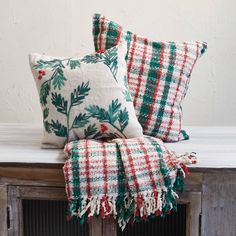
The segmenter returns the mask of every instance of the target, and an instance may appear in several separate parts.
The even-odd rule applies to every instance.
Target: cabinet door
[[[67,222],[66,217],[68,206],[64,188],[52,187],[44,187],[22,186],[9,186],[8,193],[8,203],[10,211],[9,220],[10,226],[8,230],[8,235],[11,236],[33,236],[65,236],[63,235],[72,236],[88,236],[89,232],[88,228],[88,224],[80,225],[78,221],[71,221]]]
[[[8,189],[9,224],[8,235],[11,236],[26,236],[29,231],[28,227],[35,222],[33,218],[39,219],[42,214],[43,209],[48,212],[45,213],[56,219],[60,214],[64,217],[66,213],[62,211],[58,213],[58,212],[54,210],[54,217],[50,213],[50,207],[56,204],[57,208],[64,208],[62,202],[66,203],[66,197],[64,188],[58,187],[44,187],[22,186],[9,186]],[[186,192],[180,196],[178,203],[180,207],[182,205],[186,215],[185,219],[182,215],[179,219],[176,219],[176,223],[180,219],[180,223],[184,218],[185,230],[184,231],[186,236],[198,236],[200,227],[199,222],[201,211],[201,192]],[[87,224],[80,228],[76,235],[83,236],[102,236],[100,235],[109,236],[114,236],[131,235],[129,232],[121,233],[117,227],[117,223],[112,219],[102,221],[100,218],[94,218],[89,225]],[[142,224],[133,225],[131,229],[132,235],[145,235],[140,233],[149,231],[149,236],[158,231],[158,226],[157,222]],[[51,232],[56,232],[55,235],[58,235],[65,230],[62,225],[66,220],[65,218],[60,225],[57,226],[62,228],[58,232],[58,229],[51,230],[50,236],[55,234]],[[42,230],[40,225],[33,225],[33,228],[37,231],[37,226],[41,230],[39,235],[46,235],[46,229]],[[73,227],[63,234],[68,235],[70,230],[70,235],[73,235]],[[169,228],[173,223],[173,219],[164,224],[169,224]],[[45,217],[44,222],[50,220]],[[137,234],[135,232],[135,227],[140,227],[136,230]],[[39,214],[36,209],[41,209]],[[52,205],[49,201],[55,201]],[[77,227],[81,227],[77,222]],[[41,200],[45,200],[43,204]],[[48,207],[44,206],[48,203]],[[31,214],[26,218],[27,214]],[[24,219],[29,222],[24,222]],[[180,215],[182,210],[180,209]],[[160,221],[159,225],[161,225]]]

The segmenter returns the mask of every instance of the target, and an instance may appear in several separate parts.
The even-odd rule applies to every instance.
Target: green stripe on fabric
[[[162,44],[154,42],[152,44],[152,52],[150,64],[148,73],[147,78],[147,80],[144,94],[143,95],[143,99],[142,104],[140,110],[140,115],[138,119],[142,126],[144,126],[146,122],[147,118],[148,113],[149,115],[151,104],[152,106],[153,100],[152,102],[153,95],[155,88],[156,81],[157,77],[158,69],[160,65],[160,56]]]
[[[100,22],[100,15],[96,14],[95,14],[93,18],[93,37],[95,49],[97,51],[99,50],[98,45],[98,36],[100,32],[99,26]]]
[[[168,97],[170,86],[172,80],[172,76],[174,71],[176,56],[176,46],[174,42],[173,41],[170,45],[170,53],[169,64],[166,77],[165,78],[165,83],[163,92],[162,97],[160,103],[160,108],[157,117],[155,125],[153,130],[152,131],[152,135],[156,136],[158,134],[159,128],[162,123],[164,112],[166,105]]]
[[[110,20],[108,27],[107,29],[106,27],[106,44],[105,48],[108,49],[112,47],[116,46],[116,39],[118,34],[119,28],[118,29],[116,24],[115,24],[111,21]]]
[[[168,168],[164,159],[163,151],[159,144],[154,141],[151,137],[148,137],[149,141],[150,139],[152,143],[156,148],[158,154],[159,152],[160,157],[159,162],[160,166],[160,170],[163,176],[164,180],[164,184],[167,189],[168,190],[164,193],[165,195],[165,205],[163,208],[163,213],[165,214],[169,212],[173,205],[173,209],[176,210],[176,206],[177,206],[176,200],[173,195],[171,190],[174,190],[172,184],[173,186],[173,182],[176,182],[169,176],[170,174],[170,169]]]
[[[125,58],[126,62],[128,59],[129,52],[132,39],[133,34],[129,31],[125,32],[126,36],[125,34],[125,39],[127,43],[127,49],[128,47],[127,53]]]
[[[125,176],[123,163],[121,157],[120,149],[118,144],[116,144],[117,154],[117,159],[118,177],[118,195],[116,203],[116,208],[119,218],[125,220],[125,221],[129,219],[130,219],[131,215],[132,215],[134,206],[133,207],[132,203],[129,209],[125,209],[124,203],[125,199],[125,195],[126,195],[128,190],[126,187],[126,180]]]
[[[78,158],[79,160],[79,156],[77,152],[73,152],[73,148],[71,151],[71,155],[70,156],[72,160],[72,177],[73,189],[71,190],[73,194],[72,199],[73,197],[73,209],[70,209],[76,211],[81,208],[81,204],[82,200],[81,198],[80,183],[80,177],[78,173],[79,173],[80,168]]]
[[[180,133],[179,138],[180,136],[179,141],[182,140],[189,140],[189,136],[187,132],[185,130],[181,130]]]
[[[205,42],[202,43],[201,56],[205,53],[205,52],[207,49],[207,43]]]

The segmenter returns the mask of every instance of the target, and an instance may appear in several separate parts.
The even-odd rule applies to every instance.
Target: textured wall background
[[[93,51],[92,30],[92,15],[96,12],[101,13],[118,22],[128,29],[156,40],[203,40],[208,42],[208,51],[198,62],[193,72],[189,90],[183,105],[184,113],[184,125],[236,125],[236,76],[234,70],[236,66],[236,19],[235,15],[236,7],[236,0],[181,0],[175,1],[171,0],[159,1],[155,0],[143,1],[132,0],[106,1],[60,0],[24,0],[18,1],[14,0],[0,1],[0,122],[31,122],[38,123],[42,120],[37,91],[28,65],[27,53],[36,52],[62,56],[82,55]]]

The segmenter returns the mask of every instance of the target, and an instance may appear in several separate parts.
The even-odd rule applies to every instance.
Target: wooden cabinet
[[[1,223],[2,227],[0,229],[1,235],[18,236],[28,235],[28,229],[24,229],[24,227],[30,227],[24,220],[26,220],[24,208],[28,200],[40,200],[62,201],[66,201],[66,197],[65,193],[64,184],[59,175],[57,169],[41,168],[17,168],[21,171],[14,172],[14,168],[6,167],[5,168],[9,174],[10,172],[13,178],[6,177],[1,178],[0,195],[1,212],[0,215]],[[185,223],[186,227],[186,236],[199,236],[199,221],[201,213],[201,186],[199,181],[201,180],[201,174],[192,174],[187,181],[186,192],[182,194],[177,203],[186,205],[186,219]],[[105,235],[109,236],[118,235],[117,229],[117,225],[114,219],[102,220],[98,218],[93,218],[89,224],[83,227],[77,224],[79,235],[84,236],[90,235],[93,236]],[[40,173],[44,171],[51,174],[49,175],[44,174],[43,179]],[[31,170],[31,174],[26,175],[23,171]],[[25,177],[17,180],[18,176],[23,176]],[[38,218],[37,213],[32,217]],[[32,174],[36,180],[32,181]],[[55,214],[50,217],[57,217]],[[36,234],[39,235],[47,235],[46,233],[44,234]]]
[[[190,173],[186,180],[186,186],[184,194],[181,195],[177,203],[186,205],[185,232],[186,236],[236,236],[236,127],[207,127],[201,128],[197,127],[189,128],[192,135],[191,140],[172,144],[167,144],[169,148],[179,153],[194,151],[198,154],[198,163],[189,167]],[[26,208],[31,212],[30,203],[34,209],[33,200],[37,201],[41,200],[54,201],[60,209],[63,205],[59,201],[66,201],[63,172],[62,168],[64,161],[64,156],[62,150],[46,150],[40,149],[40,127],[33,125],[26,125],[12,124],[0,125],[0,236],[23,236],[27,235],[26,230],[27,224],[25,216]],[[78,235],[83,236],[124,236],[129,234],[121,234],[117,229],[116,220],[110,219],[103,221],[98,218],[95,218],[83,227],[77,226]],[[52,209],[49,201],[48,205],[39,205],[49,212]],[[62,228],[62,223],[58,223],[58,236],[64,232]],[[147,223],[148,236],[152,234],[151,230],[153,225]],[[137,235],[132,233],[134,236],[146,234],[141,227]],[[53,216],[58,216],[57,210]],[[46,216],[42,222],[47,222]],[[177,236],[184,236],[184,235],[171,234]],[[46,235],[43,230],[41,235]],[[64,235],[69,236],[69,233],[64,233]],[[35,218],[31,215],[29,219]],[[31,236],[35,236],[33,232]],[[63,219],[59,222],[64,222]]]

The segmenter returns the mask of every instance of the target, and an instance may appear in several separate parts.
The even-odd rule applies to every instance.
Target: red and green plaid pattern
[[[182,114],[181,107],[181,103],[187,91],[190,77],[194,66],[197,60],[205,51],[207,47],[206,43],[197,41],[191,42],[155,42],[143,37],[137,35],[125,30],[119,25],[103,16],[95,14],[93,20],[93,28],[94,42],[96,51],[103,51],[112,47],[122,41],[127,41],[128,47],[128,52],[126,57],[128,69],[128,79],[129,87],[138,119],[143,128],[145,134],[160,138],[165,141],[177,141],[183,139],[188,139],[188,135],[185,131],[181,131],[181,121]]]
[[[65,178],[67,195],[70,203],[71,216],[77,216],[82,219],[95,215],[101,214],[102,218],[112,214],[117,215],[117,209],[116,204],[118,196],[123,197],[125,193],[125,182],[120,154],[117,152],[116,145],[113,143],[104,142],[92,140],[83,140],[79,141],[74,141],[67,144],[64,150],[70,157],[65,163],[63,169]]]
[[[168,151],[160,139],[148,137],[141,137],[132,139],[116,139],[110,142],[87,140],[74,141],[66,145],[65,150],[68,156],[63,168],[65,179],[67,196],[69,201],[70,215],[78,217],[83,223],[85,219],[95,215],[99,215],[103,218],[107,217],[111,215],[118,218],[119,225],[122,229],[131,220],[133,221],[146,219],[154,216],[165,215],[175,208],[176,204],[177,190],[183,190],[183,179],[187,170],[185,165],[191,163],[195,163],[195,158],[188,154],[178,157],[173,153]]]

